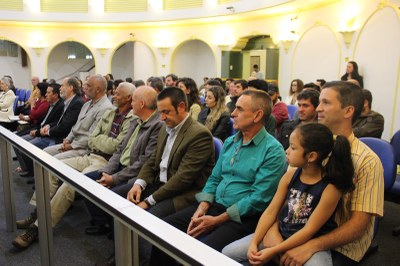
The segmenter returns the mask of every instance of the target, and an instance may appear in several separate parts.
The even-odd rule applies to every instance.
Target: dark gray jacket
[[[157,143],[157,139],[159,131],[163,124],[159,117],[159,114],[155,114],[141,127],[134,142],[133,143],[130,149],[130,164],[122,169],[121,171],[117,172],[120,166],[120,158],[124,150],[128,143],[131,136],[138,124],[138,119],[133,120],[126,136],[113,155],[106,166],[98,171],[101,172],[105,172],[112,175],[114,184],[116,185],[128,181],[129,179],[136,178],[142,166],[155,150]]]

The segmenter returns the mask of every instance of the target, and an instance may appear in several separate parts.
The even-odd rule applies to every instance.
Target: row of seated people
[[[320,103],[317,108],[319,122],[327,127],[320,129],[322,135],[312,135],[319,130],[317,123],[306,123],[312,127],[296,130],[292,134],[286,156],[282,145],[266,131],[264,125],[272,110],[271,96],[261,90],[245,90],[237,100],[232,115],[236,134],[226,139],[219,158],[215,165],[212,133],[207,128],[194,120],[190,115],[186,96],[183,90],[173,87],[162,90],[158,95],[155,90],[144,86],[135,90],[129,83],[121,83],[115,94],[117,109],[113,109],[105,94],[106,82],[102,76],[96,75],[88,78],[86,93],[91,100],[82,106],[77,121],[69,133],[60,144],[49,146],[44,150],[142,208],[170,223],[219,251],[232,242],[253,233],[263,212],[272,201],[275,207],[282,203],[282,195],[291,194],[288,216],[292,215],[290,229],[294,237],[296,231],[304,233],[296,240],[283,245],[292,237],[278,231],[281,227],[258,225],[255,240],[262,251],[272,246],[279,246],[273,255],[284,254],[281,258],[286,266],[291,263],[304,264],[313,254],[323,250],[337,250],[330,256],[324,255],[324,259],[342,260],[340,266],[359,261],[372,241],[374,217],[383,215],[383,172],[379,159],[355,137],[352,131],[352,123],[360,114],[364,103],[361,88],[346,82],[328,82],[319,97]],[[73,202],[75,191],[65,182],[60,187],[56,176],[50,176],[50,188],[52,226],[56,225]],[[17,221],[17,228],[27,230],[14,240],[13,245],[20,248],[26,248],[34,242],[38,234],[35,210],[27,219]],[[88,234],[102,233],[110,228],[111,218],[91,203],[86,203],[96,225],[87,229]],[[160,252],[141,239],[141,260],[156,265],[173,263]],[[354,177],[345,173],[350,154],[349,149],[336,153],[332,134],[342,135],[350,142],[354,165]],[[336,180],[337,172],[327,177],[321,162],[328,156],[343,160],[327,172],[337,171],[347,178],[347,183]],[[66,110],[80,98],[74,96],[74,87],[67,78],[61,89]],[[53,138],[52,127],[44,126],[31,141]],[[259,237],[267,231],[279,236],[269,242]],[[250,261],[264,260],[252,245]],[[302,191],[301,187],[312,187],[322,179],[324,184],[315,188],[315,199],[312,191]],[[344,211],[333,213],[341,197]],[[70,112],[64,111],[62,117],[56,121],[54,127],[58,126]],[[321,219],[321,210],[312,216],[313,209],[329,210]],[[287,161],[291,167],[298,167],[301,171],[287,170]],[[279,200],[273,200],[277,188],[279,183]],[[329,219],[329,224],[323,232],[319,230]],[[35,206],[35,193],[30,203]],[[288,188],[296,182],[300,187]],[[305,233],[300,229],[312,227]],[[349,185],[349,181],[354,183],[354,190]],[[321,233],[311,240],[315,232]],[[326,144],[321,139],[331,140]],[[132,107],[134,116],[128,111]],[[248,242],[245,247],[247,253]]]

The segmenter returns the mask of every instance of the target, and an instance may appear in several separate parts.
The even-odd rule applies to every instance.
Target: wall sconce
[[[109,48],[104,47],[100,47],[96,49],[100,52],[100,53],[103,58],[107,52],[109,49]]]
[[[227,50],[229,46],[229,44],[218,44],[217,46],[222,50]]]
[[[346,48],[348,49],[350,46],[352,38],[355,32],[356,31],[339,31],[340,34],[341,32]]]
[[[37,47],[32,47],[33,51],[34,50],[38,57],[40,56],[42,51],[44,48],[44,47],[39,46]]]
[[[295,40],[282,40],[283,47],[286,53],[288,53],[288,51],[291,45],[294,41]]]
[[[163,57],[165,57],[165,56],[168,52],[170,48],[171,47],[166,46],[165,46],[158,47],[159,50]]]

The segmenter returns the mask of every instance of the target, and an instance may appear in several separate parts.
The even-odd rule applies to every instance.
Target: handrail
[[[0,139],[2,175],[5,203],[7,231],[15,231],[15,212],[13,182],[11,170],[11,144],[15,147],[34,160],[37,203],[41,257],[41,265],[54,265],[52,246],[52,234],[49,197],[48,186],[49,188],[48,176],[50,172],[69,184],[84,197],[88,199],[114,217],[116,261],[117,265],[138,265],[138,249],[137,240],[139,235],[171,256],[184,265],[239,265],[239,264],[215,250],[175,228],[104,187],[99,185],[94,181],[6,129],[0,126]]]

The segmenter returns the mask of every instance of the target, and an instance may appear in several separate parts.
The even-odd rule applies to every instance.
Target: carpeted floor
[[[54,230],[54,241],[55,265],[93,265],[97,262],[105,260],[111,254],[113,247],[112,242],[104,236],[87,236],[84,232],[85,227],[89,225],[89,218],[87,214],[82,200],[77,200],[62,221],[58,224]],[[398,248],[400,245],[400,237],[392,237],[391,232],[393,227],[400,224],[400,204],[385,201],[385,216],[381,222],[379,232],[376,238],[379,248],[378,252],[372,254],[363,260],[361,265],[366,266],[373,266],[377,265],[381,266],[400,265],[400,253]],[[6,232],[3,190],[3,184],[1,179],[0,187],[0,265],[14,266],[27,265],[40,265],[39,245],[37,242],[27,249],[22,251],[15,249],[11,244],[12,240],[22,231],[18,230],[15,232]],[[32,211],[32,207],[28,203],[33,191],[30,185],[26,184],[26,179],[14,173],[15,195],[15,202],[17,219],[24,218]],[[18,166],[16,162],[13,162],[12,170]]]

